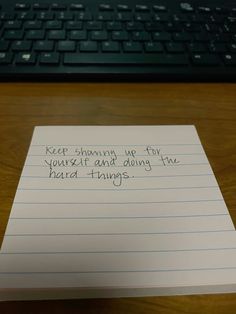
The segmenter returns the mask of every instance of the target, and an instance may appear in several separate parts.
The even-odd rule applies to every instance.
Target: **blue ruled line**
[[[35,205],[39,204],[44,204],[48,205],[52,204],[59,205],[59,204],[64,205],[77,204],[86,205],[84,204],[92,205],[96,205],[100,204],[109,205],[113,204],[116,205],[137,204],[154,204],[173,203],[188,203],[207,202],[216,202],[220,201],[222,202],[225,200],[221,199],[207,199],[205,200],[193,200],[173,201],[156,201],[136,202],[21,202],[17,201],[13,203],[15,204],[31,204]]]
[[[221,213],[219,214],[214,214],[194,215],[178,215],[158,216],[134,216],[136,217],[129,216],[125,216],[111,217],[113,216],[108,217],[104,216],[104,217],[54,217],[10,217],[9,220],[76,220],[93,220],[118,219],[157,219],[184,218],[189,218],[208,217],[228,216],[231,216],[227,213]]]
[[[120,168],[128,169],[137,168],[144,168],[148,166],[149,165],[144,164],[145,165],[136,165],[128,167],[126,166],[121,165],[111,166],[102,166],[100,167],[92,165],[93,166],[75,166],[77,165],[71,166],[64,166],[66,165],[58,166],[53,166],[53,169],[60,168],[81,168],[85,169],[88,168],[101,169]],[[191,163],[185,164],[181,163],[173,164],[168,164],[164,165],[162,164],[154,165],[150,165],[152,167],[164,167],[162,168],[171,167],[183,166],[202,165],[209,165],[208,161],[203,163]],[[50,168],[50,166],[46,165],[40,165],[34,164],[36,165],[25,164],[24,167],[35,167]]]
[[[101,155],[95,155],[87,156],[84,154],[85,155],[71,154],[62,155],[52,154],[28,154],[27,158],[28,157],[40,157],[63,158],[70,157],[85,158],[85,157],[96,158],[101,157],[108,158],[116,156],[119,157],[131,157],[124,154],[120,154],[112,155],[114,154],[99,156]],[[155,158],[153,159],[160,157],[161,155],[168,156],[205,156],[206,158],[206,154],[204,152],[194,153],[168,153],[162,152],[164,153],[159,152],[161,153],[157,155],[139,154],[135,154],[135,157],[140,157]]]
[[[207,267],[209,268],[201,268],[181,269],[152,269],[144,270],[146,269],[134,270],[115,270],[107,271],[103,270],[99,271],[92,271],[94,270],[88,271],[66,271],[68,272],[62,271],[51,271],[45,272],[41,271],[33,272],[0,272],[1,275],[38,275],[47,274],[51,275],[60,274],[96,274],[117,273],[149,273],[170,272],[179,272],[208,271],[231,270],[236,270],[236,267],[217,267],[213,268]]]
[[[26,237],[31,236],[29,237],[35,236],[35,237],[39,236],[42,237],[49,236],[47,237],[54,236],[120,236],[124,235],[127,236],[148,235],[152,235],[179,234],[193,234],[214,233],[220,233],[231,232],[235,232],[235,229],[228,229],[224,230],[209,230],[187,231],[183,231],[163,232],[147,232],[139,233],[141,232],[127,233],[73,233],[67,234],[67,233],[43,234],[5,234],[4,238],[5,237]]]
[[[133,253],[131,254],[147,253],[151,253],[149,254],[156,253],[169,253],[184,252],[188,252],[209,251],[219,251],[232,250],[236,250],[236,247],[224,247],[222,248],[206,248],[186,249],[165,250],[139,250],[119,251],[67,251],[47,252],[0,252],[0,255],[47,255],[68,254],[126,254]]]
[[[199,174],[181,175],[161,175],[155,176],[151,175],[145,176],[135,176],[133,179],[153,178],[167,178],[174,177],[172,178],[179,177],[191,177],[208,176],[214,176],[213,172],[208,174]],[[50,178],[47,176],[30,176],[22,175],[21,178],[37,178],[48,179],[50,180],[54,178]],[[76,179],[89,179],[94,180],[93,178],[85,176],[81,176]],[[62,180],[66,180],[66,177],[65,179]],[[72,179],[70,178],[69,178],[70,180]]]
[[[150,144],[64,144],[43,144],[45,145],[39,144],[31,144],[31,147],[48,147],[53,146],[76,147],[80,148],[87,147],[131,147],[131,148],[135,146],[136,147],[146,147],[153,146],[155,149],[155,147],[164,146],[202,146],[201,143],[194,143],[196,144],[190,143],[179,143],[161,144],[152,144],[148,143]]]
[[[122,188],[124,189],[116,188],[99,188],[93,189],[87,188],[68,188],[70,189],[62,188],[20,188],[19,186],[18,190],[27,191],[108,191],[126,191],[124,192],[133,191],[151,191],[164,190],[168,190],[195,189],[207,189],[207,188],[211,189],[218,188],[218,185],[214,185],[212,186],[206,186],[186,187],[176,187],[170,188],[172,187],[154,188]]]

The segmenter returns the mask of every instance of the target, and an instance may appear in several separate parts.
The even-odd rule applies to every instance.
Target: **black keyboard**
[[[174,0],[112,1],[99,2],[95,0],[79,1],[67,0],[54,2],[46,1],[38,1],[18,2],[10,0],[3,0],[0,6],[0,80],[67,80],[74,79],[78,80],[97,79],[180,81],[236,81],[236,5],[231,1],[178,1]]]

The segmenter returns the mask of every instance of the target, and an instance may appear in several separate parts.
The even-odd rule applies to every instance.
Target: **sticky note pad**
[[[0,300],[23,299],[78,298],[161,295],[226,292],[236,291],[236,235],[234,226],[213,173],[194,126],[40,126],[35,128],[10,215],[0,254]]]

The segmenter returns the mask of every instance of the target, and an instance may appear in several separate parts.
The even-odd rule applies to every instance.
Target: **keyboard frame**
[[[236,66],[225,66],[222,60],[222,64],[215,66],[195,66],[191,65],[185,66],[172,66],[134,65],[115,65],[111,64],[89,65],[83,65],[79,66],[75,65],[49,65],[47,66],[38,64],[33,66],[27,65],[7,66],[9,65],[0,65],[0,81],[7,81],[82,81],[111,81],[174,81],[187,82],[191,81],[208,82],[236,82]],[[203,1],[194,0],[192,1],[183,1],[190,3],[194,6],[208,5],[213,6],[236,7],[236,3],[232,1],[213,0]],[[137,0],[136,4],[144,4],[152,6],[155,3],[163,3],[171,9],[179,8],[181,1],[175,0],[155,1],[147,0],[143,1]],[[70,3],[81,3],[87,6],[97,8],[98,3],[109,3],[115,6],[117,3],[128,3],[128,1],[118,1],[114,0],[104,1],[91,0],[83,1],[72,1]],[[1,4],[5,9],[15,5],[15,1],[9,0],[3,0]],[[51,3],[47,0],[39,0],[37,1],[28,1],[29,4],[36,3],[47,4]],[[69,3],[68,1],[58,0],[56,3],[60,4]],[[22,2],[27,3],[27,1],[19,1],[20,4]]]

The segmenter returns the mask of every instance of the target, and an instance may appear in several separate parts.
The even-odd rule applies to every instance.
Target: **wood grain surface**
[[[197,128],[199,135],[216,177],[235,225],[236,223],[236,84],[194,84],[182,83],[178,84],[146,83],[0,83],[0,239],[2,240],[17,186],[30,142],[34,126],[39,125],[153,125],[176,124],[194,124]],[[165,297],[77,300],[14,302],[0,302],[0,314],[23,313],[58,313],[120,313],[124,314],[145,313],[181,314],[206,313],[210,314],[227,313],[236,313],[236,294],[221,294],[217,295],[204,295]]]

